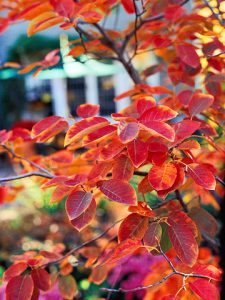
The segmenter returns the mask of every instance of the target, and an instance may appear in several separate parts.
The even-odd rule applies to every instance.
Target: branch
[[[45,267],[52,264],[57,264],[59,263],[68,257],[84,247],[89,245],[93,243],[105,235],[114,227],[119,223],[125,219],[123,218],[119,220],[118,220],[115,222],[103,232],[92,239],[83,243],[80,245],[73,248],[63,256],[58,259],[54,261],[51,261],[41,266],[44,267]]]
[[[25,178],[35,176],[47,178],[51,179],[54,178],[54,175],[50,175],[45,173],[39,172],[28,172],[30,173],[26,173],[18,175],[0,178],[0,184],[6,182],[12,181]]]
[[[184,203],[183,198],[179,190],[176,190],[175,193],[178,200],[184,211],[184,212],[188,212],[188,209],[186,204]]]
[[[172,272],[163,277],[158,281],[151,284],[145,286],[141,286],[136,288],[130,289],[125,289],[121,288],[117,289],[109,288],[101,288],[102,291],[111,292],[124,292],[122,293],[134,292],[139,291],[145,289],[151,288],[157,286],[161,284],[171,277],[175,275],[181,276],[184,278],[189,278],[187,277],[196,278],[201,278],[209,280],[213,279],[212,278],[204,275],[193,273],[187,273],[181,272],[177,270],[176,269],[172,263],[163,251],[159,243],[158,244],[160,252],[163,256],[170,266],[170,267],[172,270]]]
[[[31,165],[50,176],[52,177],[46,177],[49,178],[53,178],[54,176],[54,175],[50,173],[47,169],[44,168],[32,161],[28,159],[16,154],[13,150],[8,147],[4,145],[0,145],[1,146],[8,152],[14,157],[12,158],[17,158],[19,159],[27,162]]]
[[[164,18],[164,13],[163,13],[144,19],[136,26],[135,27],[126,37],[123,44],[121,50],[122,48],[122,53],[123,53],[127,45],[130,40],[136,33],[143,25],[147,23],[156,21]],[[182,6],[186,4],[189,0],[184,0],[180,5]]]

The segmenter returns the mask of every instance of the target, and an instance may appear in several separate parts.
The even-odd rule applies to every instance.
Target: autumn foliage
[[[57,281],[63,299],[72,299],[78,295],[76,280],[72,275],[73,265],[69,259],[71,255],[84,255],[87,268],[91,268],[89,280],[97,284],[102,284],[119,265],[128,257],[136,255],[141,260],[149,251],[157,259],[140,285],[128,289],[121,287],[104,287],[102,291],[131,293],[143,290],[142,299],[175,299],[219,299],[221,274],[218,264],[217,220],[203,207],[210,203],[218,212],[223,195],[224,138],[223,133],[225,92],[224,88],[225,72],[224,23],[221,10],[223,1],[217,1],[218,8],[210,6],[210,1],[195,1],[192,11],[186,5],[189,1],[155,0],[98,0],[94,1],[84,0],[7,1],[1,0],[0,9],[8,14],[0,18],[0,31],[4,31],[13,23],[22,20],[28,20],[28,37],[56,25],[63,30],[74,28],[80,36],[79,40],[70,41],[68,54],[76,58],[82,54],[92,58],[116,60],[121,63],[133,81],[133,88],[115,97],[116,102],[128,96],[132,103],[120,112],[113,113],[110,118],[98,116],[99,105],[83,104],[75,110],[79,118],[64,119],[58,116],[50,116],[36,123],[31,130],[16,128],[9,131],[0,130],[1,152],[7,152],[18,173],[14,176],[0,179],[0,204],[12,200],[12,193],[16,191],[13,181],[30,176],[44,190],[52,190],[50,204],[65,201],[65,210],[70,224],[81,237],[82,244],[65,250],[54,246],[51,251],[28,252],[12,257],[13,263],[4,273],[7,300],[21,300],[38,299],[39,291],[48,291]],[[60,49],[54,49],[41,61],[19,66],[19,73],[23,74],[33,70],[35,76],[44,69],[60,64]],[[51,143],[58,134],[64,134],[64,148],[46,156],[39,155],[28,151],[26,146],[41,143]],[[103,197],[111,207],[119,207],[123,218],[118,221],[112,217],[107,226],[101,227],[100,215],[96,212]],[[106,28],[103,20],[116,13],[118,8],[130,16],[130,21],[124,29]],[[146,68],[139,70],[137,66],[138,57],[152,52],[159,64],[153,64],[148,56]],[[152,86],[148,81],[155,73],[161,73],[162,86]],[[1,68],[18,66],[9,61]],[[57,273],[50,272],[53,265],[57,267]],[[207,8],[207,17],[202,13]]]

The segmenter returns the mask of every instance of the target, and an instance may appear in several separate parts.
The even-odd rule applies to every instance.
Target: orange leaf
[[[77,122],[69,128],[65,138],[65,146],[66,146],[72,143],[76,142],[80,140],[86,135],[96,130],[109,124],[108,120],[102,117],[90,117],[92,118],[87,118],[83,120]]]
[[[132,177],[134,172],[134,168],[130,158],[125,155],[122,155],[116,159],[113,165],[112,173],[112,177],[113,179],[117,179],[125,181],[129,181]]]
[[[121,242],[127,239],[137,239],[141,240],[143,237],[148,227],[148,218],[146,217],[144,217],[136,213],[133,213],[129,215],[124,219],[119,228],[118,235],[118,241]]]
[[[149,181],[153,188],[158,191],[163,190],[165,190],[169,188],[174,184],[177,174],[177,170],[174,164],[172,163],[165,163],[164,165],[160,166],[153,166],[150,170],[148,176]]]
[[[98,182],[98,187],[104,195],[105,195],[111,200],[125,204],[132,205],[136,204],[136,194],[134,188],[129,184],[123,181],[116,179],[109,179],[111,180],[107,180]]]
[[[57,24],[61,23],[65,20],[63,19],[65,18],[57,16],[54,11],[47,11],[49,12],[45,12],[33,19],[32,20],[29,25],[27,31],[28,36],[30,36],[38,32],[53,26]]]
[[[195,224],[185,213],[181,212],[174,212],[169,215],[168,220],[169,227],[168,228],[168,234],[171,242],[177,254],[181,261],[189,266],[193,266],[195,264],[198,257],[198,245],[195,238],[197,234],[197,228]]]
[[[67,276],[60,276],[59,279],[59,289],[61,296],[65,299],[73,299],[76,295],[78,291],[76,282],[73,276],[69,275]]]
[[[85,48],[82,46],[77,45],[75,46],[71,49],[67,55],[70,55],[76,58],[85,53]]]
[[[104,262],[101,264],[113,264],[117,262],[123,258],[131,254],[135,251],[142,246],[141,241],[136,239],[126,239],[115,247],[109,254],[106,258]]]
[[[81,104],[83,105],[79,105],[76,110],[77,115],[82,118],[94,117],[97,113],[98,115],[99,109],[100,111],[100,107],[99,105],[89,104]]]
[[[140,121],[143,123],[142,128],[147,131],[154,136],[158,136],[162,137],[171,142],[173,142],[175,137],[175,133],[172,127],[166,123],[165,123],[161,121],[152,121],[144,122]]]
[[[48,140],[50,138],[56,135],[68,127],[68,123],[66,122],[64,118],[57,116],[51,116],[46,118],[45,118],[34,125],[32,129],[31,134],[32,138],[36,138],[37,142],[44,142]]]
[[[216,181],[214,176],[213,174],[206,166],[195,163],[193,163],[188,165],[187,166],[187,173],[195,182],[197,184],[208,190],[215,190],[216,185]]]
[[[175,111],[166,106],[160,105],[162,106],[159,106],[153,107],[147,110],[141,115],[140,120],[143,124],[145,124],[152,121],[166,121],[168,120],[176,117],[178,113]]]

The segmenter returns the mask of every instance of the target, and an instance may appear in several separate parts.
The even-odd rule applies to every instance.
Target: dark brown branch
[[[172,272],[167,275],[163,277],[158,281],[151,284],[145,286],[141,286],[133,289],[125,289],[121,288],[117,289],[109,288],[102,288],[101,290],[109,292],[121,292],[125,293],[139,291],[145,289],[151,288],[157,286],[161,284],[171,277],[175,275],[181,276],[185,278],[191,277],[192,278],[201,278],[209,280],[213,279],[212,278],[204,275],[193,273],[187,273],[181,272],[177,270],[176,269],[172,263],[166,255],[162,250],[160,244],[157,245],[159,245],[159,249],[161,253],[170,266],[170,267],[172,270]]]
[[[178,200],[180,204],[185,212],[188,212],[188,209],[186,204],[184,203],[183,198],[179,190],[176,190],[175,193]]]
[[[122,48],[122,53],[124,52],[127,45],[130,40],[136,33],[136,31],[140,30],[143,25],[147,23],[152,22],[163,19],[164,17],[164,13],[162,13],[155,16],[150,17],[142,20],[141,21],[126,37],[123,44],[121,50]],[[184,0],[180,5],[182,6],[186,4],[189,0]]]
[[[54,261],[49,262],[42,266],[43,267],[45,267],[51,264],[57,264],[64,260],[65,259],[79,250],[93,243],[105,235],[114,227],[124,219],[123,217],[122,219],[118,220],[115,222],[103,232],[92,239],[88,241],[87,241],[80,245],[73,248],[64,255],[58,259]]]
[[[47,169],[44,168],[32,161],[26,158],[16,154],[13,150],[8,147],[4,145],[0,145],[1,146],[8,152],[14,157],[12,158],[18,158],[16,159],[22,160],[27,162],[34,167],[38,169],[44,173],[45,173],[50,176],[53,176],[48,178],[52,178],[54,175],[50,173]]]

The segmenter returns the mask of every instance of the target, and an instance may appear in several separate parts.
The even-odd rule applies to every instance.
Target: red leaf
[[[173,128],[169,125],[168,124],[161,121],[149,121],[141,125],[144,127],[142,128],[146,130],[149,132],[154,136],[158,136],[162,137],[171,142],[173,142],[175,137],[175,134]]]
[[[212,95],[199,93],[195,93],[192,97],[188,105],[188,108],[191,116],[192,116],[196,115],[200,113],[204,110],[210,107],[214,101],[214,97]]]
[[[76,112],[79,117],[84,118],[93,117],[98,114],[100,107],[99,105],[89,104],[82,104],[77,107]]]
[[[131,14],[135,13],[134,1],[132,0],[121,0],[121,2],[123,6],[127,13]]]
[[[136,168],[140,167],[140,165],[146,161],[148,156],[148,145],[144,142],[139,139],[135,139],[127,145],[128,154],[133,164]]]
[[[163,190],[169,189],[174,183],[177,175],[177,169],[173,163],[165,163],[164,165],[160,166],[156,166],[156,165],[151,168],[148,174],[148,178],[150,183],[154,189],[158,191]]]
[[[196,294],[203,300],[220,300],[218,288],[214,285],[205,279],[197,279],[194,281],[189,283],[189,285],[192,291]]]
[[[24,272],[27,268],[27,263],[23,262],[19,262],[19,263],[14,264],[9,267],[4,273],[3,278],[4,281],[8,281],[12,278],[17,276]]]
[[[135,251],[142,246],[141,242],[140,240],[132,239],[126,239],[115,247],[109,254],[106,258],[103,264],[112,264],[117,262],[123,258],[131,254]]]
[[[121,155],[120,157],[116,159],[113,166],[112,175],[113,179],[117,179],[125,181],[129,181],[132,177],[134,172],[134,168],[130,158],[125,155]]]
[[[61,1],[55,0],[50,0],[50,3],[53,7],[56,12],[60,15],[64,17],[65,17],[69,18],[73,16],[75,7],[75,4],[73,0],[59,0]]]
[[[186,141],[180,144],[177,148],[177,149],[184,150],[199,149],[201,148],[199,143],[195,140],[190,140]]]
[[[214,280],[217,281],[221,281],[222,277],[222,271],[216,267],[212,265],[205,265],[197,264],[192,268],[192,272],[194,273],[203,275],[209,277]]]
[[[148,227],[148,228],[144,236],[143,240],[145,245],[149,247],[155,248],[158,244],[158,242],[160,242],[162,234],[162,229],[161,225],[155,222],[156,223],[151,223]]]
[[[181,104],[185,107],[187,107],[189,103],[191,98],[193,95],[193,91],[189,90],[184,90],[180,92],[177,96],[178,99]]]
[[[149,109],[155,106],[156,104],[155,100],[154,98],[149,96],[150,97],[144,97],[143,99],[139,99],[137,102],[136,107],[137,107],[137,111],[140,115],[142,114]]]
[[[119,228],[118,235],[118,241],[120,242],[125,240],[129,238],[134,239],[142,239],[148,227],[148,218],[142,216],[136,213],[133,213],[129,215],[124,219]]]
[[[177,254],[181,261],[189,266],[193,266],[195,264],[198,257],[198,245],[194,237],[197,235],[197,228],[195,224],[185,213],[181,212],[174,212],[169,215],[168,220],[169,227],[168,228],[168,234],[171,242]]]
[[[72,143],[80,141],[84,136],[98,129],[107,125],[109,124],[108,120],[102,117],[90,117],[92,118],[87,118],[83,120],[77,122],[69,128],[65,138],[65,146],[66,146]]]
[[[144,124],[144,125],[152,121],[166,121],[173,118],[177,116],[178,113],[175,111],[166,106],[160,105],[162,106],[159,106],[153,107],[147,110],[142,114],[140,118],[140,122]]]
[[[173,184],[169,189],[157,191],[158,197],[163,198],[165,198],[170,192],[175,190],[179,188],[183,183],[185,178],[185,174],[183,166],[181,166],[178,164],[174,164],[177,170],[177,175],[175,180]]]
[[[83,141],[84,145],[90,147],[90,145],[96,144],[105,139],[107,139],[113,136],[114,135],[116,135],[117,127],[114,125],[108,125],[106,126],[101,128],[89,134],[86,137],[85,136]]]
[[[134,188],[129,184],[120,180],[115,179],[111,179],[109,180],[101,181],[97,184],[102,193],[108,197],[111,200],[122,203],[130,205],[135,205],[136,203],[136,194]]]
[[[46,291],[50,289],[51,285],[51,278],[49,273],[44,269],[34,269],[31,271],[31,275],[34,283],[37,288],[41,290]]]
[[[103,148],[101,152],[101,160],[109,160],[113,158],[117,155],[124,149],[124,145],[121,142],[114,140],[113,141]]]
[[[109,171],[111,170],[112,166],[112,162],[104,161],[103,162],[99,162],[93,166],[88,176],[88,180],[91,181],[95,179],[99,179],[100,177],[101,179],[106,177]]]
[[[197,54],[194,46],[190,44],[186,43],[181,43],[183,44],[178,44],[176,48],[177,52],[178,55],[182,62],[183,62],[189,66],[194,67],[192,68],[197,68],[200,64],[200,60],[198,54]]]
[[[176,144],[181,142],[189,137],[199,128],[201,123],[199,122],[194,121],[190,120],[184,120],[180,122],[175,124],[174,126],[175,134],[176,135],[175,140],[173,144]]]
[[[66,204],[66,208],[67,214],[70,220],[72,220],[76,218],[82,214],[89,206],[92,200],[92,193],[83,191],[72,191],[67,199]]]
[[[0,17],[0,34],[4,32],[8,27],[10,23],[9,24],[9,19],[8,18]]]
[[[44,142],[48,140],[50,138],[56,135],[68,127],[68,123],[64,120],[64,118],[57,116],[51,116],[46,118],[45,118],[34,125],[32,129],[31,134],[32,138],[36,138],[37,142]]]
[[[73,227],[79,231],[80,231],[85,227],[91,222],[95,215],[96,209],[96,202],[94,198],[93,198],[88,208],[78,217],[72,220],[71,221],[71,225],[72,223]]]
[[[69,275],[67,276],[60,276],[59,279],[59,289],[60,293],[64,300],[65,299],[74,299],[78,291],[77,285],[75,280],[73,276]]]
[[[128,210],[131,212],[136,213],[142,216],[148,217],[152,217],[156,215],[155,214],[153,210],[151,210],[151,208],[144,202],[139,201],[137,206],[130,206]]]
[[[195,163],[193,163],[188,165],[187,166],[187,173],[196,183],[197,184],[208,190],[215,190],[216,185],[216,181],[214,176],[213,174],[206,166]]]
[[[136,138],[138,134],[139,130],[138,124],[136,122],[126,123],[125,121],[121,121],[119,124],[118,129],[118,135],[122,143],[125,143],[123,144],[130,142]]]
[[[143,193],[144,194],[152,191],[153,189],[153,188],[150,183],[148,179],[148,176],[145,176],[138,185],[138,191],[139,193]]]
[[[30,275],[27,275],[23,276],[18,276],[11,278],[6,287],[6,300],[30,300],[32,297],[33,292],[34,288],[34,284],[32,279]]]

